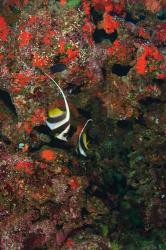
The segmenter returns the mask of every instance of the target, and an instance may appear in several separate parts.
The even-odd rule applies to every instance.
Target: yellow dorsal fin
[[[64,114],[64,111],[58,108],[52,108],[54,109],[50,109],[48,112],[48,117],[53,117],[58,116]]]
[[[89,142],[87,141],[87,137],[86,133],[84,133],[82,134],[83,140],[83,142],[86,149],[88,149],[88,146]]]

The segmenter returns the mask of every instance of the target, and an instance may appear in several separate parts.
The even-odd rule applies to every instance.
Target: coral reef
[[[89,249],[112,249],[165,250],[166,202],[166,172],[165,168],[166,122],[165,108],[166,104],[165,86],[166,70],[165,0],[103,0],[59,0],[41,0],[37,1],[27,0],[5,0],[0,2],[0,166],[0,249],[27,250]],[[54,132],[46,126],[49,110],[56,108],[64,110],[64,101],[57,87],[47,74],[53,78],[63,91],[68,101],[71,115],[71,125],[66,142],[56,138]],[[82,141],[87,152],[87,158],[75,151],[82,131],[83,137]],[[84,125],[88,119],[93,119],[84,132]]]

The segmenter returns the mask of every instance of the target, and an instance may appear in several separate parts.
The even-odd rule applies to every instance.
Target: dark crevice
[[[118,64],[114,64],[112,67],[112,73],[117,75],[120,76],[126,76],[128,73],[131,67],[130,65],[124,65]]]
[[[61,63],[57,63],[53,65],[50,69],[51,73],[56,73],[64,71],[66,69],[66,65]]]
[[[20,14],[21,12],[21,10],[15,5],[9,5],[10,10],[15,14]]]
[[[64,89],[70,94],[76,94],[80,93],[81,89],[81,88],[83,85],[84,84],[78,85],[71,84]]]
[[[0,140],[4,142],[6,145],[10,145],[11,143],[11,141],[5,136],[1,134],[0,135]]]
[[[106,70],[103,66],[102,71],[103,79],[105,82],[107,74],[106,71]]]
[[[144,114],[142,113],[138,116],[139,117],[134,119],[135,123],[136,123],[142,126],[147,127],[144,117]]]
[[[56,148],[68,150],[72,148],[73,147],[69,144],[68,143],[68,142],[60,140],[56,138],[54,138],[48,143],[46,143],[44,142],[39,145],[34,146],[32,145],[30,146],[29,151],[29,152],[33,153],[40,150],[43,146],[47,146],[52,148]]]
[[[108,41],[113,42],[117,39],[118,35],[117,31],[114,32],[110,34],[107,34],[104,29],[95,29],[94,33],[93,34],[93,38],[95,42],[95,43],[99,43],[103,41],[104,40],[110,40]]]
[[[0,89],[0,100],[2,100],[6,106],[13,114],[17,116],[17,112],[15,107],[13,103],[10,95],[7,91],[3,90]]]
[[[121,128],[126,128],[124,129],[132,130],[133,128],[133,120],[121,120],[117,122],[117,126]]]
[[[140,21],[145,19],[145,15],[141,15],[137,18],[133,18],[131,14],[129,13],[127,13],[125,19],[127,22],[132,22],[130,23],[136,24]]]
[[[85,224],[80,227],[72,230],[67,236],[67,238],[73,238],[74,236],[75,235],[81,233],[82,231],[89,230],[87,231],[91,230],[95,230],[95,226],[91,224]]]
[[[59,63],[61,58],[61,55],[59,54],[57,55],[53,58],[54,64]]]
[[[63,141],[53,137],[53,139],[47,144],[49,147],[56,148],[65,149],[69,149],[73,147],[69,144],[67,143],[69,142]]]
[[[150,105],[155,104],[159,104],[163,102],[158,98],[148,97],[147,97],[143,99],[142,99],[139,101],[141,105],[147,106]]]
[[[43,125],[39,125],[41,126],[35,126],[34,129],[35,130],[40,133],[43,133],[47,135],[51,136],[52,132],[48,127],[49,126]]]
[[[126,178],[121,172],[117,171],[110,173],[109,172],[103,173],[104,189],[107,190],[111,190],[112,195],[113,194],[116,194],[120,196],[124,196],[125,192],[126,194],[127,188],[126,190],[127,186],[127,182]]]
[[[88,119],[92,118],[91,117],[91,116],[90,112],[84,109],[78,108],[78,112],[84,117]]]
[[[165,79],[153,79],[153,82],[158,85],[166,84],[165,83]]]
[[[99,22],[97,21],[101,21],[103,18],[103,14],[102,13],[97,11],[93,8],[91,8],[91,14],[92,20],[95,25]]]
[[[83,207],[81,211],[81,215],[82,219],[84,219],[89,215],[89,211],[85,208],[87,207]]]

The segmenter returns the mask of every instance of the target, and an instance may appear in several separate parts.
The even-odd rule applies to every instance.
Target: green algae
[[[67,3],[67,7],[71,8],[75,8],[79,6],[81,4],[81,0],[68,0]]]

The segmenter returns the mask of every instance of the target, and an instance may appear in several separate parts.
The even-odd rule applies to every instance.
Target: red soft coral
[[[21,31],[18,37],[19,41],[19,46],[20,48],[28,45],[30,40],[31,40],[32,36],[32,34],[30,32],[26,31]]]
[[[32,162],[28,160],[20,160],[20,162],[19,160],[15,166],[15,169],[19,171],[23,171],[28,174],[32,174],[33,173],[32,170],[34,167],[34,166],[33,162]]]
[[[104,14],[103,25],[104,29],[106,33],[113,33],[119,26],[119,22],[116,20],[111,16],[106,13]]]
[[[7,37],[9,33],[10,30],[5,20],[1,15],[0,17],[0,41],[5,42],[7,42],[8,38]]]
[[[35,51],[34,56],[32,61],[32,65],[35,67],[41,67],[45,66],[49,63],[49,59],[48,56],[41,56],[36,52]]]
[[[142,75],[148,73],[146,72],[151,72],[156,70],[158,69],[157,62],[161,62],[163,58],[163,56],[156,47],[152,45],[150,46],[143,45],[143,52],[137,57],[136,64],[136,71],[140,74]]]
[[[122,42],[118,39],[116,39],[112,45],[112,46],[107,49],[109,55],[114,56],[115,56],[116,59],[120,61],[125,59],[127,54],[127,49],[125,45],[121,43]]]
[[[142,75],[146,74],[146,70],[148,69],[146,69],[148,61],[146,59],[144,55],[144,54],[140,56],[137,58],[136,67],[135,65],[137,73],[141,74]]]
[[[23,72],[15,73],[12,74],[13,78],[13,81],[11,87],[12,87],[11,90],[13,93],[17,93],[21,91],[23,87],[24,88],[26,86],[27,86],[31,79],[30,74],[29,76],[27,71]]]
[[[47,34],[44,35],[43,39],[43,43],[46,45],[50,45],[51,43],[51,38],[55,36],[56,34],[56,32],[52,30],[47,31]]]

